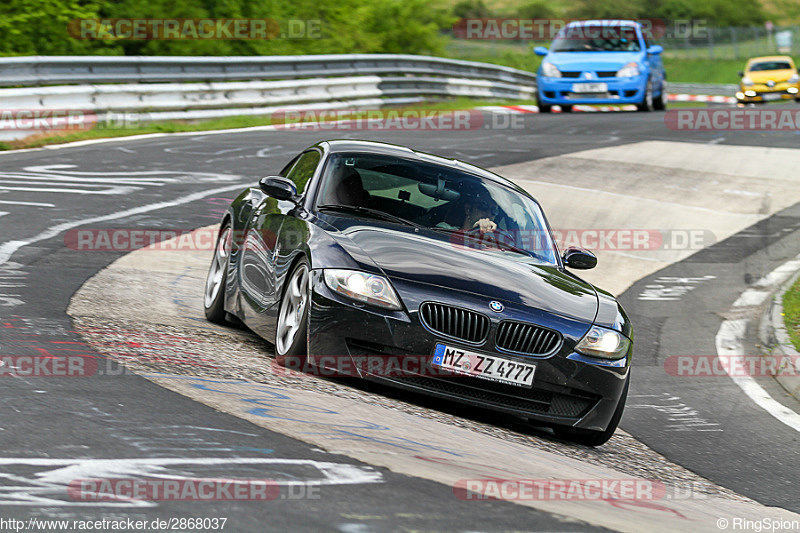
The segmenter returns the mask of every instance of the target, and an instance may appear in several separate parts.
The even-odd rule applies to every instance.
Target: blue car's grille
[[[561,344],[561,335],[555,331],[536,325],[512,321],[502,321],[499,326],[496,335],[496,345],[502,349],[514,352],[535,355],[542,355],[552,353]]]
[[[420,306],[420,313],[423,323],[430,329],[440,334],[472,343],[479,343],[484,341],[488,334],[490,322],[489,318],[477,312],[437,303],[425,302]]]

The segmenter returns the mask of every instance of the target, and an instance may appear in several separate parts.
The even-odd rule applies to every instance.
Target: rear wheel
[[[573,110],[573,106],[571,105],[561,105],[560,107],[562,112],[569,113],[571,113]]]
[[[204,309],[207,320],[216,323],[222,324],[226,323],[226,313],[224,309],[225,289],[231,247],[232,231],[229,223],[225,223],[220,230],[214,251],[214,255],[208,272],[204,294]]]
[[[605,431],[599,431],[579,429],[568,427],[558,426],[553,428],[554,432],[556,436],[576,443],[592,447],[599,446],[605,443],[612,437],[618,426],[622,416],[624,409],[628,392],[630,377],[628,377],[617,406],[608,426]]]
[[[307,334],[309,299],[309,272],[307,260],[302,259],[297,264],[290,275],[285,287],[279,308],[275,342],[276,361],[280,364],[285,366],[290,363],[291,368],[301,368],[305,363],[307,355]]]

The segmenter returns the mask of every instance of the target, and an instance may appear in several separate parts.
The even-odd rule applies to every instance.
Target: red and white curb
[[[734,97],[715,95],[670,94],[667,99],[671,102],[701,102],[731,104],[736,104],[738,100]],[[539,113],[538,105],[507,105],[505,106],[483,106],[475,109],[489,112],[510,114],[529,113]],[[601,112],[624,111],[634,111],[638,108],[633,104],[624,105],[603,105],[595,106],[589,105],[577,104],[573,106],[573,111],[582,112]],[[555,112],[562,112],[561,107],[555,104],[552,109]]]
[[[731,96],[711,95],[701,95],[679,94],[672,94],[668,95],[668,101],[681,102],[703,102],[716,103],[735,104],[738,102],[736,98]]]

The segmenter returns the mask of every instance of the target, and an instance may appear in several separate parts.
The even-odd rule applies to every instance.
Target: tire
[[[613,435],[617,428],[621,419],[624,409],[628,392],[630,377],[627,378],[623,391],[614,413],[605,431],[586,430],[560,426],[554,427],[553,429],[556,436],[575,443],[593,447],[599,446],[606,443]]]
[[[539,113],[551,113],[552,111],[552,106],[548,104],[544,104],[540,103],[537,102],[539,111]]]
[[[276,361],[279,365],[286,366],[288,362],[292,368],[301,368],[305,365],[308,349],[307,333],[308,329],[308,319],[310,300],[308,287],[310,275],[307,259],[303,258],[296,265],[289,276],[283,291],[278,312],[278,321],[276,329],[275,344]]]
[[[666,91],[666,85],[662,82],[659,98],[654,100],[653,105],[655,110],[660,111],[664,111],[667,109],[668,101],[668,95]]]
[[[213,323],[226,324],[226,313],[224,308],[225,292],[232,234],[230,223],[226,222],[221,228],[217,239],[211,264],[207,275],[204,296],[204,308],[206,319]]]
[[[573,106],[571,105],[560,105],[561,111],[565,113],[571,113],[573,110]]]
[[[650,80],[648,80],[645,90],[645,94],[641,103],[637,104],[637,110],[641,112],[648,112],[653,111],[654,107],[652,87],[652,84]]]

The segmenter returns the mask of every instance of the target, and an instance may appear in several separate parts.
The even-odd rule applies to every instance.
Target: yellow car
[[[796,99],[800,102],[800,77],[797,69],[791,57],[787,56],[765,56],[752,58],[748,61],[744,72],[738,72],[741,78],[740,89],[736,94],[739,103],[766,102],[776,100]]]

